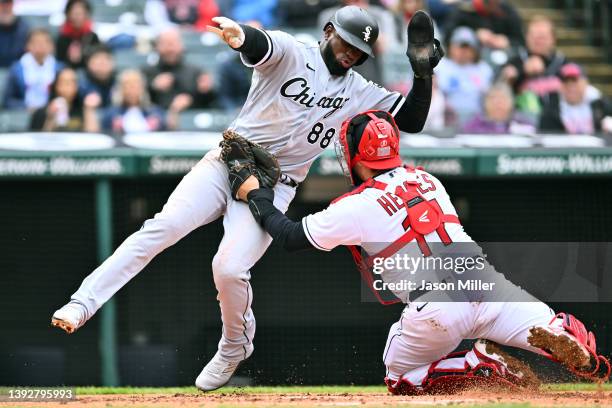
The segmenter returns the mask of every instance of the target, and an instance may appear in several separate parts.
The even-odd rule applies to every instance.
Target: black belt
[[[284,173],[281,173],[279,180],[282,183],[291,187],[295,187],[294,188],[298,186],[298,183],[289,176]]]
[[[431,291],[432,290],[413,290],[415,291],[411,291],[408,295],[408,299],[410,302],[414,302],[421,296]]]

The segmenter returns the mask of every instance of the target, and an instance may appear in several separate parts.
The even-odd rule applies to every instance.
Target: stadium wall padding
[[[2,280],[0,287],[1,332],[0,385],[95,385],[100,383],[99,322],[97,316],[70,337],[49,325],[51,313],[67,301],[85,276],[96,267],[94,184],[89,180],[0,181],[0,269]],[[256,351],[239,372],[253,384],[380,384],[385,374],[381,356],[390,325],[399,318],[402,305],[388,307],[360,301],[360,279],[347,250],[339,248],[329,253],[313,251],[288,254],[274,244],[252,271],[253,305],[257,321]],[[117,305],[120,376],[124,385],[190,385],[209,358],[214,355],[221,332],[220,317],[210,264],[223,231],[220,220],[197,230],[153,260],[145,270],[116,295]],[[474,239],[482,241],[612,241],[612,178],[543,179],[539,178],[496,179],[449,178],[443,181],[461,214],[464,227]],[[113,226],[115,247],[159,210],[178,181],[175,177],[113,180]],[[574,313],[596,332],[598,343],[605,356],[612,352],[612,329],[609,316],[610,304],[603,303],[553,304],[553,308]],[[326,203],[304,203],[299,196],[287,214],[294,220],[325,207]],[[546,375],[559,379],[550,364],[542,364]]]

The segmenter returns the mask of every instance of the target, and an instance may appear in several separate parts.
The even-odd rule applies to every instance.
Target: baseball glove
[[[240,187],[247,178],[252,175],[257,178],[261,187],[266,187],[273,188],[277,182],[281,173],[279,164],[275,156],[259,145],[250,141],[231,130],[226,130],[223,134],[223,139],[220,143],[220,147],[222,148],[220,158],[227,166],[229,170],[229,180],[233,198],[237,199],[237,193]]]

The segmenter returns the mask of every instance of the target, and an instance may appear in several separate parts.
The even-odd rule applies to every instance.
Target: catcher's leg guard
[[[564,365],[575,374],[581,377],[591,379],[599,379],[605,381],[609,379],[611,371],[610,363],[608,359],[597,353],[595,335],[587,330],[583,323],[570,314],[558,313],[547,326],[531,328],[528,340],[529,344],[542,350],[542,354],[553,361],[558,362]]]
[[[391,394],[400,395],[451,394],[470,389],[495,386],[501,388],[513,388],[526,385],[526,375],[518,369],[519,365],[510,356],[502,355],[500,349],[493,349],[487,346],[488,342],[479,340],[471,351],[454,352],[435,362],[408,372],[396,381],[386,378],[385,382]],[[507,361],[514,363],[509,365]]]
[[[501,348],[498,344],[491,341],[483,340],[478,340],[474,346],[474,352],[481,361],[495,365],[498,373],[504,378],[513,384],[522,387],[528,387],[535,388],[539,386],[541,382],[529,366],[518,359],[510,355]]]

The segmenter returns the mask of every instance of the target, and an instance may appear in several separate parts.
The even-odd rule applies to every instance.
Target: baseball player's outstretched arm
[[[291,252],[299,250],[310,249],[314,247],[307,238],[303,227],[302,222],[295,222],[290,219],[273,205],[274,193],[272,189],[266,188],[258,188],[249,192],[247,197],[251,211],[257,220],[268,233],[272,236],[273,240],[281,245],[286,250]]]
[[[431,77],[423,78],[419,78],[415,77],[413,83],[413,87],[406,97],[405,101],[394,117],[399,129],[405,132],[412,133],[420,132],[424,127],[429,111],[432,95],[432,81]]]
[[[434,38],[434,32],[433,21],[429,15],[422,11],[418,11],[411,19],[407,29],[408,46],[406,53],[409,59],[414,75],[413,86],[404,103],[396,114],[395,119],[398,126],[402,131],[413,133],[421,131],[427,118],[432,96],[432,80],[433,70],[444,55],[444,52],[438,40]]]
[[[270,47],[270,42],[264,32],[248,25],[240,24],[226,17],[216,17],[212,20],[219,25],[219,28],[210,26],[207,27],[208,30],[216,34],[232,48],[242,53],[250,63],[254,64],[262,60],[268,52]]]

